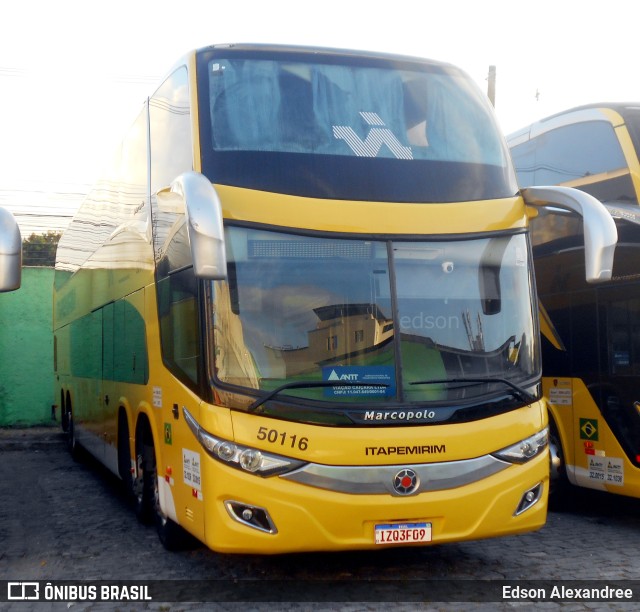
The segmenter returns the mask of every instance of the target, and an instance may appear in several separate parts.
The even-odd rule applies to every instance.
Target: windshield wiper
[[[508,379],[496,377],[492,378],[457,378],[430,380],[418,381],[409,383],[413,385],[442,384],[453,383],[471,383],[475,384],[488,383],[501,383],[509,387],[515,396],[528,403],[532,403],[538,400],[537,398],[521,387],[510,381]]]
[[[380,383],[369,383],[345,381],[294,381],[282,385],[272,390],[264,396],[257,399],[248,407],[248,412],[255,412],[260,406],[274,397],[284,390],[291,389],[319,388],[326,387],[373,387],[386,388],[391,385]]]

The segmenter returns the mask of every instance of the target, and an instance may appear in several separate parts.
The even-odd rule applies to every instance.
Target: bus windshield
[[[293,235],[233,226],[226,229],[229,264],[229,283],[213,282],[211,312],[215,312],[215,373],[219,383],[266,392],[296,381],[333,381],[337,384],[307,389],[286,389],[287,395],[333,403],[454,403],[475,402],[506,390],[496,379],[523,385],[536,383],[540,366],[536,348],[532,302],[521,297],[531,295],[526,236],[521,234],[457,241],[417,242],[333,239]]]
[[[201,136],[204,172],[213,182],[303,196],[361,200],[421,202],[453,202],[513,196],[517,190],[512,169],[488,102],[467,76],[450,66],[426,62],[340,54],[270,52],[268,60],[256,50],[238,50],[221,48],[199,55],[199,83],[202,124]]]

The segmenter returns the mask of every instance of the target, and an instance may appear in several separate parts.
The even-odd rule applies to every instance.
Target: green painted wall
[[[52,292],[54,268],[27,267],[22,270],[22,284],[19,290],[8,293],[0,293],[0,426],[14,426],[51,424],[51,407],[53,403],[53,348],[52,325]]]

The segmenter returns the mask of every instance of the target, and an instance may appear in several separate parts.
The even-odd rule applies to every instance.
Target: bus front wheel
[[[136,439],[136,476],[133,481],[134,502],[138,518],[145,523],[155,523],[159,538],[166,549],[174,551],[184,549],[191,546],[192,538],[176,523],[162,512],[160,498],[155,450],[149,428],[145,428]]]
[[[550,421],[549,434],[550,470],[550,479],[549,502],[550,506],[558,508],[562,506],[566,503],[568,497],[570,485],[567,475],[563,448],[561,440],[556,427],[554,423]]]
[[[172,551],[176,551],[191,547],[192,541],[189,535],[176,523],[162,512],[160,503],[158,482],[156,477],[155,492],[155,522],[158,535],[161,542],[166,549]]]
[[[155,456],[153,444],[149,444],[150,432],[146,431],[146,427],[136,437],[135,450],[136,448],[136,465],[135,476],[132,482],[133,501],[137,518],[143,523],[150,524],[153,518],[155,501],[155,487],[157,486],[154,482],[156,476],[155,463]]]

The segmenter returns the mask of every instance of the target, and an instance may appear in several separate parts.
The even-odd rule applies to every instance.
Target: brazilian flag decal
[[[586,419],[580,418],[579,428],[580,434],[580,439],[594,441],[598,441],[598,423],[597,419]]]

